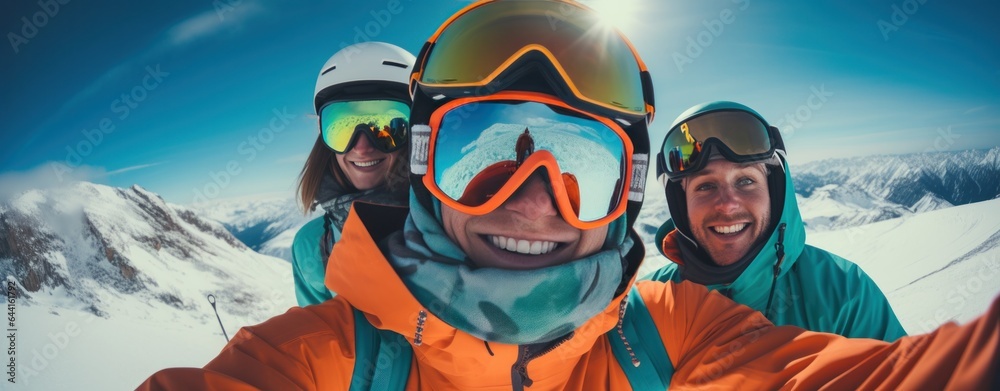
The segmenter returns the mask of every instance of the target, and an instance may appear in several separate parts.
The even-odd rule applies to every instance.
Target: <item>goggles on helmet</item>
[[[487,95],[523,75],[524,64],[537,60],[558,78],[560,98],[574,106],[608,114],[612,117],[623,115],[634,121],[646,115],[651,120],[654,112],[651,80],[648,72],[631,43],[616,30],[603,24],[596,12],[576,3],[556,1],[494,1],[475,3],[446,21],[425,46],[426,60],[419,64],[411,77],[411,95],[416,85],[431,95],[440,94],[455,97]]]
[[[408,120],[410,112],[409,104],[392,100],[361,100],[359,101],[336,101],[328,103],[321,108],[319,112],[321,131],[323,139],[328,147],[338,153],[345,153],[351,149],[362,134],[369,138],[374,148],[387,153],[396,151],[406,146],[409,138],[409,125]]]
[[[480,216],[493,211],[513,195],[522,184],[538,171],[547,177],[557,209],[567,222],[580,229],[595,228],[607,224],[624,213],[631,179],[632,145],[619,125],[608,119],[577,110],[549,95],[520,92],[502,92],[486,97],[456,99],[445,104],[431,116],[428,148],[427,173],[423,178],[424,186],[441,202],[462,213]]]
[[[704,168],[710,157],[710,146],[730,161],[737,163],[748,163],[766,160],[772,157],[777,150],[784,150],[783,142],[777,129],[768,125],[757,116],[742,110],[719,110],[705,113],[678,124],[668,131],[657,157],[657,161],[662,183],[666,180],[677,180]]]

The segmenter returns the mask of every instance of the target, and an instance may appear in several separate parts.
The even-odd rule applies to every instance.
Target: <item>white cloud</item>
[[[991,105],[980,105],[982,106],[973,107],[963,112],[964,116],[970,114],[984,110],[991,107],[989,106]]]
[[[216,31],[223,25],[223,21],[218,17],[214,11],[205,12],[183,21],[169,29],[167,33],[170,42],[176,44],[183,44],[197,39],[201,37],[210,35]]]
[[[9,172],[0,174],[0,200],[8,200],[28,190],[48,190],[65,188],[79,182],[92,182],[110,175],[101,167],[81,166],[72,168],[62,163],[54,162],[49,162],[24,172]]]
[[[226,5],[216,6],[211,10],[205,11],[180,22],[168,29],[166,33],[168,43],[175,45],[183,45],[218,34],[226,27],[238,27],[248,19],[264,10],[259,4],[246,1],[232,6]]]
[[[157,162],[155,163],[145,164],[132,166],[119,169],[111,171],[106,173],[105,176],[110,176],[131,171],[142,169],[159,165],[166,163],[167,162]]]

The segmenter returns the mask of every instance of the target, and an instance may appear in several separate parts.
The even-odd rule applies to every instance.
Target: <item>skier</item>
[[[653,279],[659,281],[691,281],[719,291],[735,301],[762,312],[776,325],[793,325],[810,330],[834,333],[850,337],[879,339],[892,342],[906,334],[881,290],[857,265],[831,253],[805,244],[805,228],[797,206],[792,178],[785,157],[785,149],[777,128],[770,126],[755,110],[735,102],[717,101],[694,106],[680,115],[667,133],[658,156],[657,173],[666,194],[671,216],[658,230],[656,242],[661,253],[673,261],[654,273]]]
[[[301,306],[323,303],[335,295],[324,284],[326,266],[332,246],[338,240],[351,203],[358,200],[389,205],[406,205],[408,189],[406,142],[409,138],[408,120],[410,100],[407,84],[415,57],[402,48],[383,42],[369,42],[345,47],[329,58],[322,68],[317,79],[313,101],[319,120],[320,132],[301,172],[297,195],[305,210],[314,210],[318,205],[324,209],[324,215],[309,222],[297,232],[292,245],[292,262],[297,302]]]
[[[530,133],[528,128],[526,127],[523,133],[517,139],[515,147],[517,166],[519,167],[530,154],[534,152],[535,145],[534,140]]]

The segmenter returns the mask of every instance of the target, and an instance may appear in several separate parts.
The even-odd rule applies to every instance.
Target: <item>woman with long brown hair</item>
[[[325,211],[324,215],[309,222],[297,232],[292,247],[292,259],[297,301],[302,306],[317,304],[332,298],[334,294],[324,284],[325,270],[332,246],[337,241],[351,205],[356,200],[391,205],[406,205],[408,195],[408,153],[410,96],[407,83],[414,61],[414,56],[402,48],[382,42],[367,42],[345,47],[333,55],[322,68],[318,77],[314,97],[314,106],[319,119],[320,131],[300,175],[297,198],[306,212],[320,206]]]

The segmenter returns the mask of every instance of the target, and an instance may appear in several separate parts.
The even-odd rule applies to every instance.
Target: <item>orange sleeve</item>
[[[139,386],[137,390],[283,390],[348,389],[354,366],[354,329],[353,314],[348,303],[336,298],[319,305],[291,309],[285,314],[271,319],[259,325],[241,329],[215,359],[202,368],[170,368],[157,372]]]
[[[670,283],[642,282],[640,290],[675,368],[670,388],[702,387],[726,389],[816,389],[827,387],[834,389],[995,389],[1000,368],[1000,300],[996,300],[985,315],[965,325],[946,324],[930,334],[902,338],[891,344],[873,339],[848,339],[837,335],[811,332],[791,326],[775,327],[759,313],[693,283]]]

